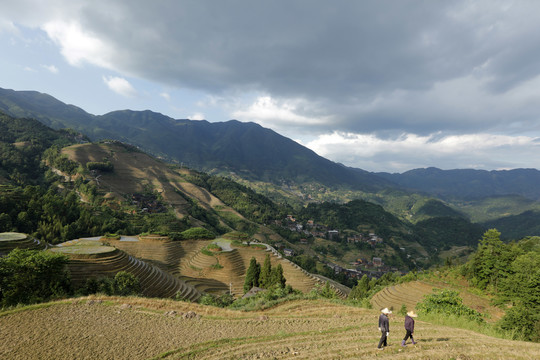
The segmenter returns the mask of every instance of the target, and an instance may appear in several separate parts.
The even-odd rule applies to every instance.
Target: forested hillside
[[[348,168],[319,156],[312,151],[297,143],[257,124],[232,121],[212,123],[205,121],[177,120],[161,114],[150,111],[116,111],[100,116],[91,115],[71,105],[67,105],[48,95],[30,91],[17,91],[0,89],[0,109],[15,117],[31,116],[57,129],[67,127],[82,132],[94,141],[105,139],[114,139],[135,145],[147,152],[170,161],[187,165],[191,168],[219,174],[235,174],[245,179],[264,181],[277,184],[299,184],[312,181],[329,186],[344,186],[358,190],[372,191],[392,185],[388,182],[366,171]]]
[[[65,104],[49,95],[31,91],[17,91],[0,89],[0,109],[15,117],[32,117],[57,129],[67,127],[88,135],[93,141],[101,139],[116,139],[139,148],[169,162],[232,179],[278,203],[290,205],[299,208],[313,202],[329,202],[346,203],[352,200],[361,199],[378,204],[405,222],[416,223],[438,217],[464,218],[475,223],[492,222],[511,215],[519,217],[502,219],[503,237],[508,238],[523,235],[538,235],[538,230],[528,219],[535,219],[535,211],[540,210],[539,171],[532,169],[519,169],[504,171],[417,169],[400,174],[374,173],[346,167],[323,158],[297,143],[257,124],[234,121],[215,123],[204,121],[178,120],[150,111],[115,111],[100,116],[92,115],[75,106]],[[519,232],[515,232],[514,226],[519,226]]]

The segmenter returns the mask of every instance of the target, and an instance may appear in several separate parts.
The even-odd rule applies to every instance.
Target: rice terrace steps
[[[51,246],[47,242],[42,242],[25,234],[21,233],[11,232],[0,233],[0,256],[5,255],[15,248],[25,249],[44,250]]]
[[[283,257],[271,246],[260,243],[248,245],[233,246],[229,239],[172,241],[166,236],[149,235],[145,236],[122,236],[118,239],[100,237],[76,239],[54,246],[32,239],[25,234],[13,233],[1,233],[0,238],[0,255],[5,254],[15,248],[47,249],[51,251],[67,255],[69,259],[68,265],[74,285],[83,286],[89,278],[112,277],[120,271],[126,271],[138,277],[140,282],[143,295],[151,297],[175,297],[190,301],[197,301],[203,293],[223,294],[229,293],[238,298],[244,294],[243,286],[246,271],[253,256],[261,265],[269,253],[272,267],[281,264],[288,285],[305,293],[322,286],[328,281],[339,297],[346,298],[350,289],[324,277],[311,274]],[[213,251],[208,250],[210,244],[215,244],[220,247],[213,246]]]
[[[440,284],[417,280],[405,283],[389,286],[380,291],[373,296],[370,302],[374,309],[381,309],[387,307],[394,311],[399,311],[404,304],[409,311],[415,309],[416,305],[423,300],[424,295],[432,294],[434,289],[453,289],[459,292],[464,304],[469,307],[482,313],[488,313],[490,316],[490,320],[494,321],[500,318],[503,314],[501,310],[490,304],[490,300],[482,297],[470,292],[465,288],[453,287],[447,284],[440,283]]]
[[[432,293],[434,285],[419,281],[414,281],[406,283],[390,286],[385,288],[374,295],[371,300],[372,308],[381,309],[386,307],[394,309],[395,312],[400,309],[402,305],[406,306],[409,311],[415,308],[416,304],[423,300],[423,296],[424,296]]]
[[[104,245],[99,241],[91,240],[75,240],[50,249],[54,252],[65,254],[69,257],[68,267],[71,273],[72,282],[77,285],[83,285],[88,278],[111,277],[121,271],[129,272],[139,278],[143,295],[150,297],[176,297],[195,302],[202,295],[196,289],[177,278],[155,266],[138,259],[115,247]]]

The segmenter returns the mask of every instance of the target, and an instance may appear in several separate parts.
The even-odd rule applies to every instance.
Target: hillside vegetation
[[[323,158],[297,143],[257,124],[234,121],[215,123],[204,121],[178,120],[150,111],[116,111],[100,116],[92,115],[73,105],[67,105],[49,95],[36,92],[0,89],[0,110],[15,117],[32,117],[54,128],[70,128],[85,133],[91,140],[114,139],[137,146],[145,151],[169,162],[184,165],[213,174],[231,178],[275,201],[300,207],[312,202],[346,202],[361,199],[380,204],[388,211],[403,220],[415,223],[437,217],[461,217],[474,223],[491,222],[505,216],[514,215],[518,217],[502,219],[503,237],[509,239],[521,236],[538,236],[538,228],[532,223],[539,220],[537,213],[525,212],[538,210],[540,171],[533,169],[517,169],[505,171],[487,171],[467,169],[443,170],[433,168],[412,170],[402,174],[372,173],[359,169],[349,168]],[[507,197],[504,201],[496,200],[501,196]],[[6,177],[0,174],[0,184]],[[520,227],[519,233],[510,228]],[[433,201],[439,203],[434,208]]]

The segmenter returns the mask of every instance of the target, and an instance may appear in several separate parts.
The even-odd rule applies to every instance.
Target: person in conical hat
[[[379,317],[379,331],[381,331],[381,337],[379,342],[378,347],[379,350],[383,350],[383,346],[386,347],[387,345],[387,338],[389,335],[389,322],[388,315],[392,313],[388,308],[385,308],[381,310],[381,314]]]
[[[405,325],[406,334],[402,342],[401,346],[406,346],[406,342],[410,336],[413,346],[416,343],[413,337],[414,329],[415,322],[414,319],[418,315],[413,311],[409,311],[405,317],[404,327]]]

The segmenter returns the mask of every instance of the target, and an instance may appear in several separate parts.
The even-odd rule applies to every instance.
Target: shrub
[[[113,289],[114,287],[114,294],[124,296],[133,295],[137,295],[140,291],[140,283],[138,278],[134,275],[128,272],[124,271],[120,271],[115,275]]]
[[[405,304],[402,304],[402,305],[399,311],[398,310],[398,314],[403,316],[407,315],[407,308]]]
[[[87,161],[86,166],[88,170],[98,170],[104,172],[111,172],[115,169],[114,168],[113,164],[109,161],[105,161],[107,162],[88,162]]]
[[[238,299],[231,304],[229,308],[238,310],[249,311],[254,311],[266,309],[286,301],[300,299],[309,298],[309,296],[303,294],[299,291],[294,289],[289,285],[284,288],[277,286],[267,290],[259,292],[254,296],[247,298]]]
[[[180,234],[184,240],[199,239],[213,239],[215,238],[215,234],[208,230],[204,228],[199,227],[195,227],[184,231]]]
[[[126,296],[139,294],[141,289],[139,279],[134,275],[125,271],[120,271],[112,278],[108,277],[98,278],[88,278],[84,286],[77,291],[77,292],[83,295],[88,295],[98,293],[102,293],[110,296],[113,295]]]
[[[0,304],[3,306],[11,306],[19,304],[28,304],[40,302],[67,295],[71,292],[71,284],[69,274],[65,267],[69,259],[64,255],[53,253],[48,251],[21,249],[18,248],[11,251],[7,256],[0,258]]]
[[[223,249],[220,246],[214,243],[212,243],[207,246],[208,251],[209,250],[214,251],[220,251]]]
[[[424,300],[417,305],[418,311],[428,314],[431,313],[439,313],[449,315],[455,315],[479,322],[483,322],[484,321],[481,314],[477,311],[470,308],[464,305],[457,291],[451,290],[435,290],[435,294],[425,295]]]
[[[314,290],[313,290],[318,297],[321,297],[329,299],[334,299],[338,298],[338,296],[336,292],[330,285],[328,280],[322,288],[317,284]]]
[[[234,300],[233,296],[227,293],[226,294],[216,295],[206,293],[199,299],[199,303],[204,305],[208,305],[220,307],[226,307],[230,305],[234,302]]]
[[[540,315],[537,309],[525,306],[520,304],[507,310],[505,315],[497,324],[499,328],[505,331],[511,331],[513,339],[540,342]]]
[[[106,233],[103,237],[103,238],[108,239],[119,240],[121,239],[121,235],[116,234]]]

